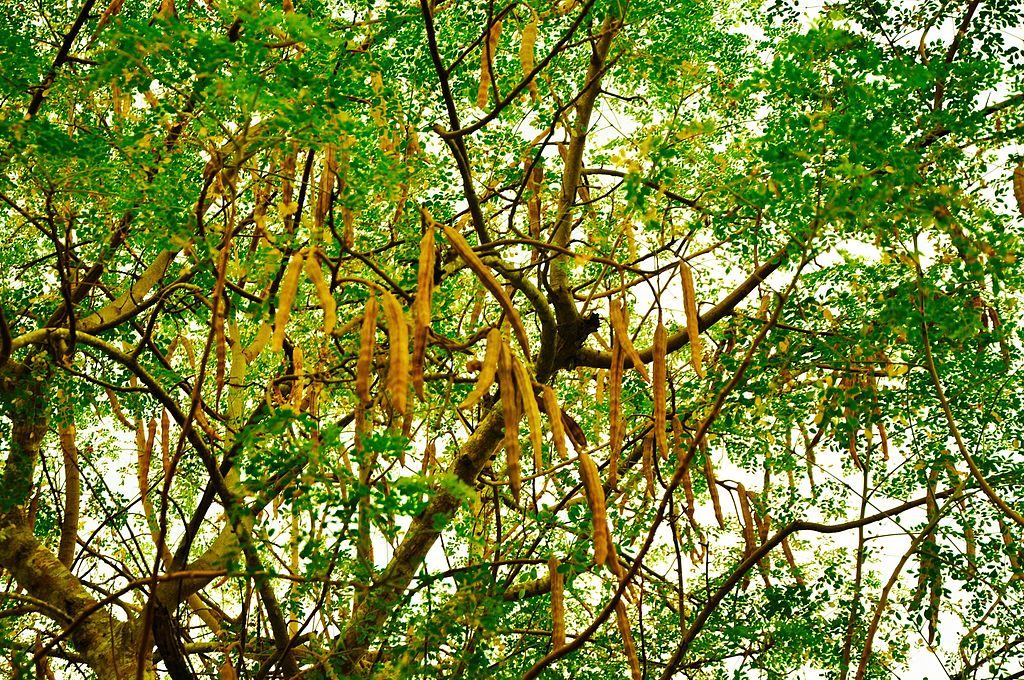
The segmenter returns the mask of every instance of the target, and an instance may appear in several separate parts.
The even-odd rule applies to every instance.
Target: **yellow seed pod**
[[[375,347],[376,328],[378,309],[376,298],[371,293],[367,299],[364,310],[360,334],[360,343],[357,361],[356,380],[356,391],[363,405],[368,404],[372,398],[370,390],[372,366]]]
[[[543,467],[542,452],[543,435],[540,412],[533,389],[531,376],[525,366],[516,357],[511,356],[513,367],[514,376],[520,398],[530,429],[530,435],[533,452],[534,468],[535,473],[539,473]]]
[[[431,305],[434,282],[435,250],[435,231],[433,221],[424,209],[426,229],[420,243],[417,284],[413,318],[414,324],[413,336],[412,379],[415,390],[421,401],[424,400],[424,370],[425,352],[431,318]]]
[[[497,372],[501,354],[503,342],[500,331],[496,328],[492,328],[488,333],[485,354],[477,381],[472,391],[458,407],[462,409],[471,408],[490,388]]]
[[[567,447],[565,442],[566,434],[562,417],[562,413],[555,394],[552,388],[547,385],[542,385],[542,395],[551,428],[552,440],[555,449],[561,460],[566,460],[568,457]]]
[[[278,306],[276,310],[273,333],[271,340],[271,350],[276,353],[283,349],[283,342],[285,335],[285,328],[299,287],[299,276],[301,272],[305,256],[304,248],[292,254],[281,281],[278,298]]]
[[[667,372],[666,365],[667,343],[667,331],[659,318],[654,335],[653,344],[653,425],[658,454],[663,457],[667,454],[668,448],[666,433],[667,423]]]
[[[684,259],[679,264],[682,283],[684,308],[691,351],[691,364],[699,377],[703,377],[702,360],[702,345],[700,337],[699,318],[699,313],[696,300],[695,288],[691,269]]]
[[[604,493],[596,465],[586,452],[579,453],[580,473],[592,518],[595,565],[604,565],[608,556],[610,538],[607,523],[607,511]]]
[[[387,382],[388,391],[391,396],[392,404],[397,412],[402,415],[406,415],[407,399],[409,387],[409,374],[410,362],[408,329],[404,313],[398,300],[389,292],[385,290],[381,292],[382,308],[388,326],[389,346],[389,366]]]
[[[651,382],[651,378],[646,366],[634,346],[628,328],[628,324],[623,306],[620,300],[612,298],[609,302],[609,320],[614,333],[613,343],[618,342],[625,356],[629,358],[635,369],[639,372],[646,382]]]
[[[536,15],[532,13],[531,20],[523,27],[519,55],[522,73],[524,78],[528,78],[535,66],[535,46],[538,35],[538,24]],[[532,78],[528,84],[528,88],[532,98],[535,102],[539,97],[535,81]]]
[[[552,633],[552,649],[558,649],[566,644],[566,629],[564,603],[564,577],[558,570],[560,563],[557,557],[550,556],[548,563],[551,599]]]
[[[325,279],[318,259],[314,253],[305,260],[306,272],[316,291],[319,303],[324,313],[324,331],[325,335],[331,335],[337,321],[337,306],[329,287]]]

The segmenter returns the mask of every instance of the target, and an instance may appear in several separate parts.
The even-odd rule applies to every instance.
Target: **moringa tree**
[[[490,3],[211,0],[4,2],[0,77],[0,388],[3,478],[0,494],[1,632],[5,677],[259,677],[778,677],[813,668],[841,678],[885,677],[927,659],[958,678],[1005,677],[1021,669],[1024,502],[1020,234],[1024,171],[1018,163],[1024,118],[1019,1],[849,0],[806,14],[786,3],[608,0]]]

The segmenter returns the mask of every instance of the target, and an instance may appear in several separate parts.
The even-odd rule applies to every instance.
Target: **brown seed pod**
[[[610,537],[607,522],[607,511],[605,498],[597,467],[587,453],[581,451],[579,458],[581,477],[592,518],[595,565],[601,566],[606,563],[609,551]]]
[[[299,276],[302,270],[305,253],[305,249],[301,249],[292,254],[283,276],[279,290],[278,305],[275,314],[274,328],[271,340],[271,348],[274,353],[282,351],[286,325],[298,290],[299,282]]]
[[[514,376],[521,403],[529,426],[535,473],[539,473],[543,468],[542,449],[543,435],[540,410],[536,400],[531,377],[528,370],[515,356],[510,353]]]
[[[685,260],[680,260],[679,264],[682,283],[684,308],[691,351],[691,364],[699,377],[704,377],[702,366],[702,342],[700,338],[699,315],[692,272]]]
[[[715,513],[720,528],[725,529],[725,524],[724,515],[717,487],[717,482],[712,461],[706,446],[702,446],[704,457],[704,471]]]
[[[880,444],[882,451],[884,460],[889,460],[889,452],[888,439],[884,424],[880,421],[877,422],[877,427],[880,439]]]
[[[618,480],[618,465],[620,456],[625,425],[622,412],[621,395],[623,364],[623,353],[621,345],[617,339],[613,341],[611,365],[609,372],[609,438],[610,454],[608,470],[608,479],[610,488],[616,488]]]
[[[506,343],[502,342],[498,368],[498,376],[505,427],[504,434],[504,447],[506,452],[507,472],[514,500],[519,506],[521,487],[521,465],[520,458],[521,454],[519,438],[519,426],[521,415],[520,402],[515,385],[514,370],[511,353]]]
[[[603,404],[605,395],[605,391],[607,372],[605,369],[598,369],[595,373],[595,404]]]
[[[552,649],[557,649],[565,645],[566,639],[566,630],[564,604],[564,577],[558,570],[560,563],[557,557],[550,556],[548,563],[551,599],[552,631]]]
[[[642,680],[643,676],[642,670],[639,662],[634,641],[632,635],[625,603],[620,600],[615,606],[616,620],[617,624],[623,644],[623,651],[630,667],[631,676],[631,680]]]
[[[531,12],[531,18],[522,31],[522,35],[519,56],[522,73],[524,78],[529,77],[535,66],[535,46],[538,35],[538,29],[537,16]],[[534,102],[538,99],[538,92],[536,84],[532,78],[527,86]]]
[[[403,310],[397,299],[388,291],[381,290],[382,308],[388,328],[389,344],[389,367],[387,381],[387,386],[393,406],[398,413],[404,416],[406,412],[409,383],[409,372],[410,362],[408,328]]]
[[[170,473],[171,462],[170,457],[170,420],[168,411],[165,407],[162,411],[160,426],[162,465],[163,476],[166,478]]]
[[[303,353],[301,347],[295,345],[292,351],[292,358],[294,373],[294,380],[290,391],[291,406],[294,412],[301,413],[304,381],[304,374]]]
[[[331,335],[337,321],[337,304],[324,277],[320,263],[315,253],[311,253],[304,263],[307,275],[313,284],[321,307],[324,313],[324,335]]]
[[[481,64],[480,79],[477,97],[477,107],[485,110],[488,102],[491,84],[493,80],[493,66],[494,56],[500,36],[502,25],[501,19],[492,24],[484,41],[481,57]]]
[[[477,276],[485,287],[497,300],[505,312],[520,345],[527,360],[531,358],[527,333],[520,317],[507,293],[488,268],[475,253],[472,248],[459,232],[443,224],[441,226],[446,238],[455,250]]]
[[[643,475],[646,481],[645,495],[649,497],[654,497],[655,493],[654,458],[654,440],[650,435],[643,438],[642,447],[642,469]]]
[[[632,342],[628,329],[628,324],[623,306],[620,300],[612,298],[609,301],[609,320],[613,330],[613,345],[617,342],[621,347],[625,357],[629,357],[633,367],[638,371],[646,382],[651,383],[651,378],[649,372]]]
[[[741,521],[745,546],[745,556],[748,556],[756,550],[757,545],[755,535],[755,526],[746,489],[742,483],[737,483],[737,492],[741,516]]]
[[[783,551],[788,564],[796,582],[800,585],[804,585],[805,581],[801,575],[789,542],[787,538],[783,538],[782,543]]]
[[[695,509],[696,503],[692,483],[692,477],[689,465],[686,465],[683,470],[681,482],[683,487],[686,505],[684,510],[690,523],[695,529],[699,528],[696,523],[695,518]]]
[[[666,434],[667,420],[667,370],[666,365],[667,343],[667,331],[659,318],[654,334],[653,346],[653,423],[655,438],[659,455],[663,457],[667,455],[668,447]]]
[[[431,307],[434,279],[434,267],[436,255],[434,222],[424,210],[425,233],[420,242],[416,293],[413,318],[414,322],[412,366],[412,379],[415,391],[421,401],[424,400],[424,371],[425,351],[431,319]]]
[[[488,333],[485,354],[476,383],[472,391],[458,407],[462,409],[468,409],[475,405],[491,387],[498,369],[503,343],[500,331],[496,328],[492,328]]]
[[[121,409],[120,403],[114,391],[108,387],[103,388],[108,399],[113,413],[119,422],[127,428],[133,428],[134,426]]]
[[[356,379],[356,391],[363,405],[369,404],[372,398],[370,393],[371,375],[375,343],[378,307],[376,299],[372,293],[368,297],[365,305],[360,335],[360,346],[357,360]]]
[[[568,455],[567,448],[565,442],[566,434],[562,416],[562,412],[553,389],[547,385],[541,385],[543,401],[550,423],[553,445],[561,460],[568,460]]]
[[[1024,161],[1020,161],[1015,169],[1013,176],[1013,191],[1017,204],[1019,212],[1024,216]]]
[[[562,421],[567,435],[577,452],[581,452],[588,449],[589,445],[584,432],[577,422],[562,408],[561,413]]]
[[[334,144],[329,143],[324,146],[323,153],[322,168],[318,188],[317,198],[314,208],[314,228],[319,231],[324,223],[324,219],[330,208],[331,198],[338,167],[335,148]]]

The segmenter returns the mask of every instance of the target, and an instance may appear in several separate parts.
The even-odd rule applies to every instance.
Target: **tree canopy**
[[[514,0],[508,3],[203,0],[0,2],[6,22],[0,33],[0,454],[0,640],[3,677],[193,678],[604,677],[785,677],[812,669],[837,678],[892,678],[925,662],[955,678],[1010,677],[1024,657],[1024,513],[1022,275],[1024,83],[1019,0],[842,0],[812,9],[782,1]]]

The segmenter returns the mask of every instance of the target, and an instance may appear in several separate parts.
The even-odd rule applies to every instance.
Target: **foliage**
[[[1021,669],[1024,505],[1022,274],[1024,75],[1018,30],[1021,2],[846,0],[813,12],[786,3],[594,0],[395,4],[328,0],[33,3],[4,0],[0,92],[0,427],[5,457],[0,508],[3,675],[47,677],[782,677],[807,669],[842,678],[884,677],[925,660],[955,677],[1003,677]]]

